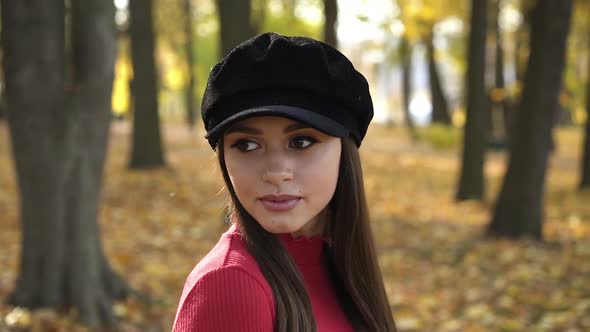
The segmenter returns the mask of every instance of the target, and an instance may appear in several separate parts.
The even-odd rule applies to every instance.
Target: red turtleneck
[[[258,332],[273,331],[275,323],[275,311],[274,297],[270,286],[264,277],[254,258],[250,254],[236,226],[232,225],[221,237],[216,245],[196,266],[187,278],[180,300],[173,328],[173,332],[198,331],[247,331]],[[291,234],[278,234],[280,239],[302,274],[311,304],[318,331],[349,331],[353,330],[339,304],[322,257],[323,237],[305,238],[293,238]]]

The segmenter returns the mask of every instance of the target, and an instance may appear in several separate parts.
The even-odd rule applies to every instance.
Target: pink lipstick
[[[260,202],[267,210],[280,212],[281,211],[287,211],[292,209],[297,206],[301,199],[301,196],[287,195],[266,195],[259,198]]]

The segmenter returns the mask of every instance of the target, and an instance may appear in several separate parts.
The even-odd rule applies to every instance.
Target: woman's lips
[[[259,199],[261,203],[267,210],[274,211],[287,211],[292,209],[297,206],[301,199],[302,198],[297,196],[283,195],[267,195]]]

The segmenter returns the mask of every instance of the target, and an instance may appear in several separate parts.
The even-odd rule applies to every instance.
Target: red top
[[[258,332],[273,331],[275,323],[275,305],[272,289],[264,277],[257,263],[248,250],[236,226],[232,225],[221,237],[216,245],[196,266],[186,280],[178,308],[172,332],[197,331],[247,331]],[[316,237],[309,239],[303,237],[293,238],[291,234],[278,234],[280,239],[302,274],[311,304],[318,331],[354,331],[340,306],[321,255],[324,238]]]

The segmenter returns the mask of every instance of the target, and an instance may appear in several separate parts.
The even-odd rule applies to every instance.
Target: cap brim
[[[339,123],[325,116],[302,108],[283,105],[269,105],[265,106],[259,106],[243,110],[229,117],[221,122],[213,128],[204,137],[211,141],[211,138],[216,138],[215,142],[221,134],[235,122],[256,116],[278,116],[288,118],[300,122],[329,135],[339,137],[347,137],[349,134],[349,130]]]

